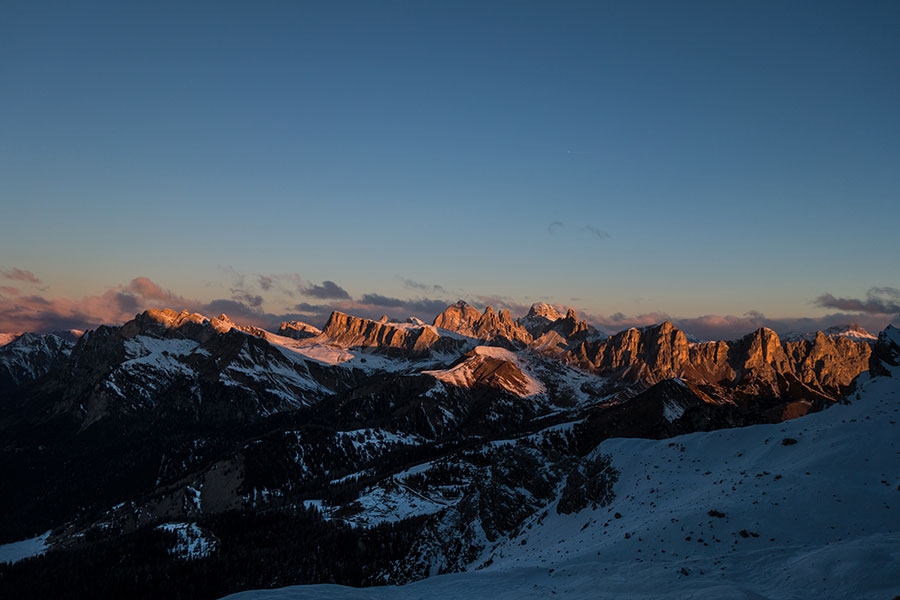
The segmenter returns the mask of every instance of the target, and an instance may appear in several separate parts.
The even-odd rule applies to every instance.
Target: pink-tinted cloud
[[[118,324],[133,318],[135,314],[148,308],[161,307],[187,308],[191,303],[142,276],[125,284],[111,288],[99,295],[82,297],[79,301],[62,297],[47,297],[40,295],[17,296],[0,302],[0,331],[8,332],[27,331],[47,331],[67,329],[88,329],[103,324]]]
[[[163,288],[146,277],[137,277],[124,287],[124,291],[149,301],[161,301],[176,304],[183,303],[183,298],[166,289]]]
[[[16,268],[10,269],[0,269],[0,276],[10,280],[28,283],[34,285],[41,285],[41,280],[34,275],[31,271],[23,270]]]

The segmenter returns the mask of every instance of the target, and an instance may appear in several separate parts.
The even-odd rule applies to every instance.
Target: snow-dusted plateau
[[[335,312],[321,330],[304,323],[287,323],[271,332],[186,312],[153,309],[122,325],[79,333],[6,335],[0,348],[0,428],[4,487],[0,502],[0,594],[4,597],[97,597],[374,598],[819,598],[894,598],[900,591],[900,331],[890,326],[876,336],[853,327],[784,338],[765,328],[732,341],[693,341],[669,323],[607,335],[549,305],[538,304],[523,318],[460,303],[449,307],[431,323],[376,321]]]

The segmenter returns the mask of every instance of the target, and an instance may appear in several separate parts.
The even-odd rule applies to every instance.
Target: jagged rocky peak
[[[348,333],[356,333],[374,325],[380,325],[374,320],[353,316],[339,311],[333,311],[329,317],[323,330],[323,335],[328,338],[335,338]]]
[[[531,334],[533,338],[538,338],[554,324],[564,316],[553,306],[547,303],[539,302],[532,305],[525,317],[519,319],[519,323]]]
[[[525,318],[528,319],[542,318],[552,322],[564,317],[554,306],[547,303],[541,302],[533,304]]]
[[[321,334],[321,330],[307,323],[300,321],[290,321],[286,322],[282,322],[277,333],[281,336],[300,340],[315,337]]]
[[[770,365],[777,366],[787,362],[787,357],[778,334],[770,328],[762,327],[740,339],[740,344],[747,348],[746,366],[753,366]]]
[[[209,320],[210,326],[219,333],[226,333],[231,330],[239,327],[225,314],[223,313]]]
[[[529,332],[512,318],[509,310],[501,309],[498,315],[494,310],[492,306],[487,306],[484,312],[473,327],[475,336],[479,339],[499,342],[514,345],[526,345],[532,342],[533,338]]]
[[[68,332],[55,332],[46,334],[26,333],[13,335],[6,338],[0,336],[0,399],[4,396],[4,389],[33,380],[47,373],[58,360],[62,360],[70,354],[76,342]]]
[[[463,337],[448,335],[442,335],[437,327],[423,324],[420,320],[405,323],[377,321],[348,315],[335,310],[331,315],[321,335],[317,341],[346,348],[359,348],[383,354],[413,358],[427,357],[434,353],[459,352],[470,343]]]
[[[218,336],[232,332],[239,332],[261,338],[266,338],[267,332],[257,327],[238,325],[224,314],[210,318],[186,310],[178,311],[167,309],[150,309],[136,315],[134,319],[115,329],[119,338],[127,340],[140,335],[159,338],[185,338],[204,344]]]
[[[184,337],[198,341],[203,342],[218,334],[228,332],[236,325],[224,315],[210,319],[198,313],[193,313],[186,310],[178,311],[167,309],[150,309],[138,315],[132,320],[123,325],[120,333],[123,338],[129,339],[139,335],[149,335],[155,337]]]
[[[841,335],[833,336],[819,331],[812,340],[803,340],[795,342],[784,342],[783,345],[793,365],[797,377],[805,384],[815,387],[819,386],[826,389],[846,389],[857,375],[868,368],[872,352],[872,345],[869,339]]]
[[[439,351],[449,344],[455,346],[456,342],[440,336],[434,327],[392,323],[351,316],[335,310],[327,322],[322,334],[323,341],[343,347],[357,347],[368,348],[389,353],[408,355],[424,355],[433,350]]]
[[[179,312],[168,308],[162,309],[149,309],[137,316],[135,320],[144,323],[158,323],[169,329],[175,329],[187,323],[192,323],[201,325],[208,321],[206,317],[198,313],[193,313],[186,310],[186,309]]]
[[[449,306],[441,313],[434,318],[433,325],[440,328],[466,335],[474,335],[473,326],[482,316],[478,310],[461,299],[456,303]]]
[[[476,309],[461,300],[455,304],[451,305],[435,318],[433,326],[478,339],[512,346],[529,344],[533,339],[531,335],[525,328],[512,318],[509,310],[503,308],[498,312],[491,306],[487,306],[482,314]]]
[[[568,338],[582,334],[600,334],[597,330],[593,328],[584,320],[578,320],[577,314],[574,309],[569,308],[566,313],[565,317],[558,320],[553,324],[552,328],[557,331],[562,335]]]

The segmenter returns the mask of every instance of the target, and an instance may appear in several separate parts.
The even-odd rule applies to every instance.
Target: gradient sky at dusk
[[[151,305],[225,313],[261,325],[291,316],[320,324],[331,307],[366,316],[413,314],[430,321],[444,305],[458,300],[511,308],[518,317],[536,300],[573,307],[607,332],[669,318],[699,337],[734,336],[765,324],[782,331],[856,321],[877,331],[900,313],[900,2],[145,2],[56,2],[5,0],[0,12],[0,331],[90,326],[123,320]]]

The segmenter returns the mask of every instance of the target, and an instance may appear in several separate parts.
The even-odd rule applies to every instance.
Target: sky
[[[900,35],[900,4],[892,1],[852,2],[412,2],[59,2],[4,0],[0,13],[0,331],[37,331],[123,322],[149,307],[185,308],[264,326],[293,318],[321,325],[333,308],[361,316],[419,317],[427,321],[458,299],[524,314],[535,301],[571,308],[607,332],[669,320],[698,337],[730,339],[764,325],[782,332],[856,322],[875,331],[900,320]]]

